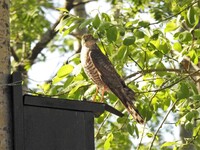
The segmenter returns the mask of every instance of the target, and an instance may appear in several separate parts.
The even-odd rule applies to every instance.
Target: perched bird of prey
[[[81,60],[82,65],[85,72],[88,77],[97,85],[97,89],[102,91],[102,97],[104,96],[104,92],[108,90],[112,91],[121,101],[128,111],[138,123],[144,123],[144,121],[142,117],[137,109],[134,105],[135,99],[135,94],[129,87],[125,85],[125,83],[117,72],[112,64],[108,58],[102,53],[100,49],[96,43],[97,40],[91,35],[89,34],[84,34],[82,38]]]

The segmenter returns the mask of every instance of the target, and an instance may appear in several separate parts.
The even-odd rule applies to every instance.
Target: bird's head
[[[97,40],[98,39],[96,39],[90,34],[84,34],[82,37],[82,43],[81,41],[83,47],[84,46],[89,47],[95,44]]]

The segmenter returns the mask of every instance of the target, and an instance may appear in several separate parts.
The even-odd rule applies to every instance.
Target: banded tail
[[[112,88],[109,87],[112,92],[119,98],[124,105],[128,111],[138,123],[142,124],[144,123],[144,119],[143,118],[140,114],[136,107],[134,105],[135,97],[134,99],[135,95],[134,92],[128,87],[126,85],[122,86],[124,87]]]

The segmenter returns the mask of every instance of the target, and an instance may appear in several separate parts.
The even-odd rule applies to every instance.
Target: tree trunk
[[[11,97],[9,94],[9,87],[7,86],[9,81],[8,82],[10,72],[9,67],[10,69],[10,65],[9,58],[10,60],[9,47],[9,37],[10,33],[9,28],[9,0],[0,0],[0,150],[11,150],[12,148],[12,132],[11,113]]]

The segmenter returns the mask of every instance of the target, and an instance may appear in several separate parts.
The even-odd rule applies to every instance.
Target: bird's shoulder
[[[122,80],[120,76],[117,72],[113,65],[106,55],[103,54],[97,45],[96,46],[92,48],[95,48],[89,52],[90,59],[91,59],[94,65],[99,72],[99,73],[101,77],[104,82],[108,82],[107,84],[111,85],[112,84],[116,84],[116,86],[121,85],[123,81]],[[108,80],[109,78],[109,82]]]
[[[103,54],[99,47],[95,44],[92,48],[92,49],[89,53],[90,57],[94,64],[97,68],[100,68],[104,70],[111,70],[111,71],[115,70],[114,67],[111,62],[107,56]]]

